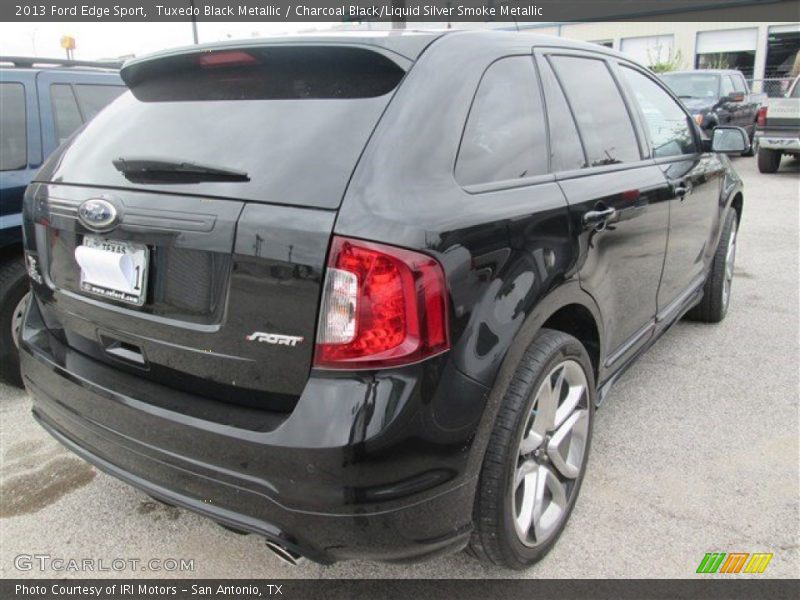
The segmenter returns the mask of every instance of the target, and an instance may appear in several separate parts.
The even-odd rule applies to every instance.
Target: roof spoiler
[[[34,67],[45,68],[72,67],[78,67],[97,68],[119,70],[123,63],[121,60],[97,61],[90,61],[49,58],[10,56],[0,56],[0,65],[5,66],[9,65],[18,68],[30,68]]]

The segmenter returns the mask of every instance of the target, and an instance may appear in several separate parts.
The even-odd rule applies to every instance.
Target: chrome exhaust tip
[[[267,548],[281,561],[292,566],[298,566],[307,560],[303,556],[285,547],[270,541],[266,541]]]

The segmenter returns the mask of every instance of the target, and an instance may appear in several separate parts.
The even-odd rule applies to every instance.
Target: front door
[[[682,304],[702,283],[706,268],[710,262],[719,225],[720,206],[718,202],[723,168],[719,158],[714,153],[701,153],[698,134],[688,114],[657,80],[645,72],[629,65],[622,65],[619,70],[627,89],[645,124],[652,155],[668,186],[670,210],[669,238],[658,295],[658,311],[660,319],[665,319],[681,308]]]

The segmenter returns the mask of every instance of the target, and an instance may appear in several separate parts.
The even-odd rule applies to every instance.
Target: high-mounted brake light
[[[449,349],[447,294],[443,270],[438,262],[430,256],[408,250],[371,242],[335,236],[331,247],[323,290],[314,361],[314,367],[341,369],[357,369],[378,368],[414,363]]]
[[[766,125],[767,112],[768,106],[763,106],[758,109],[757,114],[757,126],[761,127],[765,127]]]
[[[200,54],[195,57],[195,61],[202,67],[212,68],[217,67],[229,67],[250,65],[256,63],[257,59],[252,55],[246,52],[240,51],[222,51]]]

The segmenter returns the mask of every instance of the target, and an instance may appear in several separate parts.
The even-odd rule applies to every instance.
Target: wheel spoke
[[[535,486],[535,497],[533,509],[533,529],[536,543],[541,543],[547,539],[557,530],[567,506],[567,498],[565,486],[548,467],[541,465],[537,471]]]
[[[579,366],[575,362],[571,362],[564,365],[563,371],[567,374],[566,379],[562,377],[561,384],[562,388],[559,392],[559,399],[564,393],[563,387],[567,385],[566,395],[563,400],[557,408],[555,417],[554,428],[560,427],[573,412],[576,408],[586,392],[585,378]]]
[[[533,460],[523,462],[517,470],[515,474],[515,483],[514,488],[515,496],[521,495],[515,517],[515,526],[520,537],[525,540],[528,536],[533,522],[533,515],[536,492],[536,483],[538,466]]]
[[[520,445],[520,455],[526,455],[531,453],[543,444],[546,434],[554,428],[560,392],[564,376],[564,366],[559,366],[550,373],[542,382],[536,394],[532,407],[532,414],[527,427],[526,432]]]
[[[580,472],[584,457],[586,446],[589,422],[589,413],[587,409],[575,411],[556,431],[550,439],[547,446],[547,454],[554,467],[564,476],[571,479],[576,478]]]

